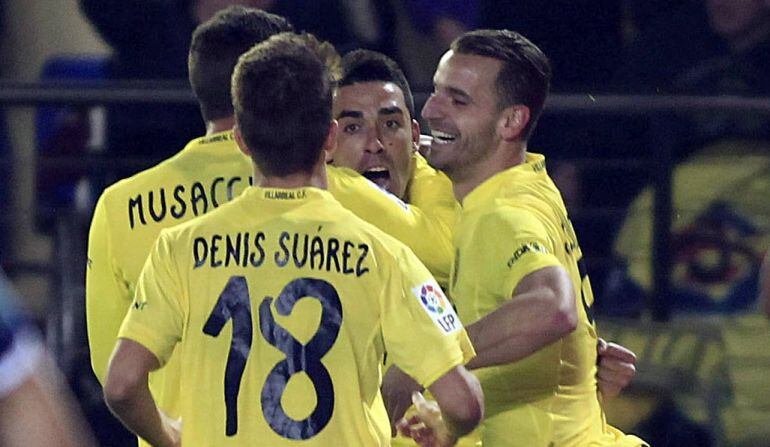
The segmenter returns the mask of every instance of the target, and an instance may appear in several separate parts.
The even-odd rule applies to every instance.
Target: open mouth
[[[362,173],[363,176],[379,186],[384,189],[388,189],[390,185],[390,173],[388,169],[383,167],[375,167],[367,170]]]
[[[431,130],[431,134],[433,137],[433,142],[440,144],[446,144],[455,141],[456,137],[455,135],[435,130]]]

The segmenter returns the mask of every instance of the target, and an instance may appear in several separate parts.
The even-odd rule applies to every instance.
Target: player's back
[[[404,277],[399,261],[412,267],[414,257],[403,245],[347,211],[326,192],[314,188],[288,189],[250,188],[245,194],[213,213],[163,233],[158,244],[168,243],[172,261],[169,284],[178,291],[178,308],[184,327],[178,354],[183,362],[181,407],[184,424],[184,441],[197,446],[249,445],[306,445],[390,445],[390,429],[379,391],[381,366],[386,346],[418,380],[429,383],[464,359],[459,353],[451,361],[436,361],[408,343],[407,334],[413,333],[440,341],[455,330],[437,331],[430,313],[423,310],[412,289],[430,282],[430,276],[421,265],[409,281]]]
[[[160,231],[204,214],[239,195],[251,183],[251,166],[247,157],[238,151],[230,131],[194,139],[178,154],[149,169],[116,183],[105,190],[96,209],[96,213],[104,213],[111,224],[109,229],[111,245],[123,274],[133,286],[148,254]]]

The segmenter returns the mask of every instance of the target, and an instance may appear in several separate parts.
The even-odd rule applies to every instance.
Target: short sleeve
[[[184,328],[185,314],[182,298],[187,295],[183,289],[173,254],[173,244],[168,234],[164,229],[156,242],[140,274],[135,296],[120,330],[119,337],[131,339],[141,344],[153,353],[162,365],[167,362],[177,342],[181,340]]]
[[[494,243],[494,247],[489,247],[488,252],[501,254],[497,262],[505,262],[504,267],[506,272],[502,286],[505,294],[510,297],[521,280],[529,274],[546,267],[562,265],[555,255],[555,242],[550,236],[543,222],[531,211],[514,207],[502,207],[493,213],[483,217],[480,223],[481,233],[488,235],[492,234],[500,236],[493,238],[484,238],[490,243]]]
[[[410,250],[404,246],[402,253],[391,268],[390,273],[383,290],[382,309],[382,321],[383,335],[387,352],[390,360],[424,386],[428,386],[451,369],[470,360],[475,354],[467,334],[460,320],[446,296],[435,280]]]

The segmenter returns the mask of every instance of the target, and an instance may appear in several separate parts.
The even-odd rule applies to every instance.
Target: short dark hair
[[[230,95],[230,81],[235,66],[240,56],[253,46],[276,34],[293,30],[291,24],[282,17],[258,9],[239,6],[231,6],[218,12],[210,19],[198,26],[193,34],[188,59],[189,80],[205,121],[229,117],[233,114],[232,102]]]
[[[498,104],[501,109],[515,104],[522,104],[530,108],[530,121],[523,130],[524,140],[528,139],[532,133],[542,112],[545,100],[549,92],[552,73],[551,65],[546,55],[535,45],[522,35],[513,31],[483,29],[465,33],[453,41],[450,48],[454,53],[475,55],[493,58],[502,61],[502,66],[495,82],[498,98]]]
[[[256,164],[265,175],[282,176],[300,172],[309,172],[318,160],[332,121],[332,100],[333,78],[328,62],[336,53],[330,43],[318,41],[314,36],[306,34],[281,33],[256,46],[241,56],[233,74],[232,83],[232,94],[235,116],[245,142]]]
[[[367,82],[389,82],[395,84],[402,90],[407,108],[411,117],[415,118],[415,112],[413,95],[405,75],[396,62],[385,55],[371,50],[360,49],[351,52],[342,57],[342,72],[338,83],[338,87]]]

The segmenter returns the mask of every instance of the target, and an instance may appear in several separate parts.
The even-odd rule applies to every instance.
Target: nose
[[[374,154],[379,153],[384,151],[384,146],[382,142],[378,132],[376,128],[368,129],[365,148],[365,152]]]
[[[439,100],[435,94],[431,94],[428,98],[423,107],[421,112],[421,116],[425,119],[434,119],[440,117],[439,112]]]

